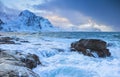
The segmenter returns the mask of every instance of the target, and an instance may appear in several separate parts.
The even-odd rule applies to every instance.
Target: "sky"
[[[12,9],[21,11],[24,10],[28,9],[29,10],[40,16],[42,16],[49,19],[52,23],[54,25],[61,28],[69,30],[82,31],[120,31],[120,0],[0,0],[0,1],[4,6],[9,8]]]

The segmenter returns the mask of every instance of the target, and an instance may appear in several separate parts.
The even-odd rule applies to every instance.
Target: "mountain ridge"
[[[58,29],[59,28],[54,27],[49,20],[43,17],[35,15],[35,14],[28,10],[25,10],[21,12],[15,20],[12,20],[6,23],[1,25],[2,29],[1,31],[8,31],[17,32],[21,31],[19,32],[24,31],[33,31],[31,32],[36,31],[34,32],[39,31],[54,31]]]

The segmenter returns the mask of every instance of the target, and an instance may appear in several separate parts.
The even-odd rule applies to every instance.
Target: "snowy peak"
[[[31,17],[35,17],[36,15],[28,10],[26,10],[22,11],[19,15],[20,16]]]
[[[36,16],[35,14],[27,10],[25,10],[23,11],[19,14],[18,20],[15,22],[17,22],[21,24],[22,25],[28,26],[32,26],[36,25],[40,27],[41,30],[40,19],[41,17]],[[20,21],[21,22],[19,22],[19,21]]]
[[[37,16],[33,13],[28,10],[23,10],[25,11],[22,11],[19,15],[18,21],[22,21],[21,22],[22,25],[31,26],[38,26],[41,30],[44,26],[44,28],[51,27],[52,27],[52,25],[49,21],[49,20],[39,16]]]

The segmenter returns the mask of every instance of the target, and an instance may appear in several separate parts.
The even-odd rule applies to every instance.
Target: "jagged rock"
[[[0,19],[0,25],[5,23]]]
[[[31,54],[29,53],[25,58],[21,58],[21,61],[25,63],[27,65],[25,66],[31,69],[34,68],[38,65],[42,63],[39,61],[39,57],[37,55],[33,54]]]
[[[15,66],[8,64],[0,64],[0,68],[1,66],[0,71],[0,77],[39,77],[39,75],[38,75],[31,70],[25,67],[19,66],[17,66],[13,65]]]
[[[0,48],[0,77],[38,77],[40,76],[35,73],[30,69],[26,66],[26,63],[21,61],[21,59],[18,59],[21,57],[17,57],[15,54],[14,55],[12,50],[12,54],[10,51],[2,50]],[[32,54],[31,60],[33,56],[35,60],[36,59],[37,61],[38,57],[34,56],[33,55],[32,53],[30,56],[29,54],[29,58]],[[22,54],[21,56],[23,56]]]
[[[1,24],[2,26],[4,23],[0,18],[0,31],[2,28]]]
[[[90,56],[96,57],[92,54],[95,53],[99,56],[97,57],[104,57],[111,56],[111,54],[107,48],[107,43],[104,41],[97,39],[82,39],[78,41],[71,44],[71,49],[74,50],[81,52],[85,55]]]
[[[28,54],[20,53],[20,52],[17,52],[17,50],[16,51],[14,51],[15,53],[12,53],[12,56],[14,54],[14,57],[18,60],[25,64],[25,67],[27,67],[31,69],[35,68],[37,65],[41,64],[41,62],[40,62],[39,57],[36,55],[35,54],[27,53]],[[13,51],[12,52],[13,52]]]

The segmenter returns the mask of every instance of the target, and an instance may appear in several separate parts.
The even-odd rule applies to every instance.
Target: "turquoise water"
[[[65,39],[63,38],[72,39],[100,39],[105,41],[109,43],[110,44],[111,44],[115,45],[119,47],[120,45],[120,32],[47,32],[43,33],[39,33],[40,36],[43,36],[57,38],[61,38]]]
[[[112,39],[116,38],[114,39],[120,39],[120,32],[45,32],[43,33],[39,33],[40,35],[45,36],[51,37],[64,38],[79,38],[77,39],[82,38],[112,38],[110,39],[114,38]]]

